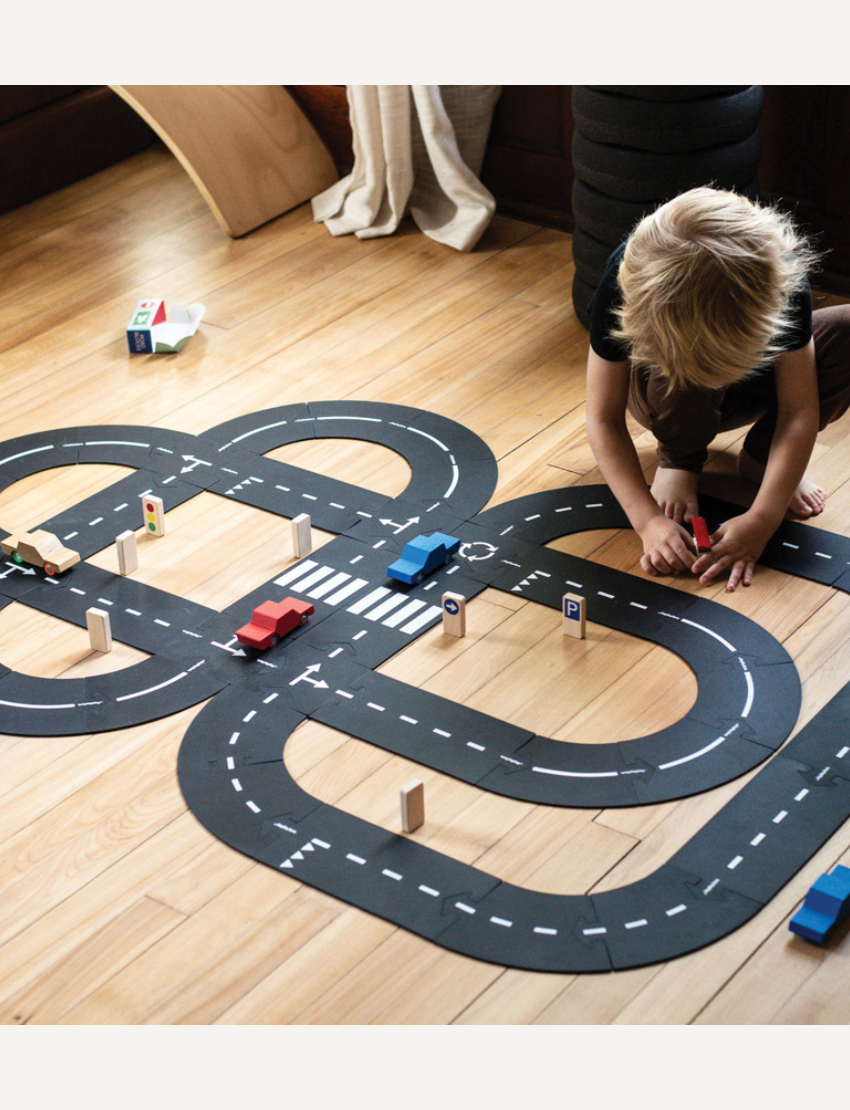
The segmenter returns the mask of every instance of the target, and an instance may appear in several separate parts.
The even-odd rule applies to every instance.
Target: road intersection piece
[[[535,494],[484,510],[497,482],[497,463],[483,440],[450,419],[402,406],[347,401],[294,405],[239,417],[199,435],[135,426],[82,427],[34,434],[0,444],[0,488],[47,468],[89,462],[120,464],[133,473],[41,525],[81,552],[83,563],[53,580],[39,570],[0,563],[0,607],[17,601],[83,627],[92,605],[108,611],[114,638],[151,654],[143,663],[89,680],[40,680],[0,667],[0,729],[27,735],[79,734],[135,725],[211,699],[190,724],[177,760],[180,785],[190,809],[214,835],[259,861],[459,952],[514,967],[575,972],[615,969],[666,960],[717,940],[756,914],[850,815],[850,748],[838,740],[850,719],[850,686],[786,745],[800,708],[800,682],[792,659],[771,635],[733,609],[548,548],[557,536],[592,528],[622,528],[629,524],[606,487],[578,486]],[[541,804],[599,808],[669,801],[715,787],[764,764],[750,782],[665,864],[639,883],[597,894],[550,895],[517,886],[311,797],[290,777],[282,757],[287,737],[308,717],[487,790]],[[698,699],[683,719],[653,735],[608,745],[554,740],[376,673],[378,666],[442,618],[440,598],[446,588],[470,600],[488,586],[558,609],[567,589],[586,597],[588,620],[661,644],[684,659],[698,677]],[[307,511],[314,526],[337,536],[221,613],[85,562],[140,519],[139,498],[155,492],[169,510],[206,490],[289,519]],[[411,464],[411,482],[399,498],[391,498],[266,457],[275,448],[307,439],[342,437],[375,442],[397,451]],[[850,591],[850,540],[809,527],[785,523],[761,560],[785,571]],[[232,632],[260,602],[290,595],[312,602],[316,613],[275,648],[260,654],[241,648]],[[411,535],[438,530],[462,538],[454,561],[414,588],[403,588],[385,573]],[[703,510],[713,523],[735,509],[707,499]]]

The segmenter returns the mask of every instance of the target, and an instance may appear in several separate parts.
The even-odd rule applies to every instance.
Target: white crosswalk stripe
[[[349,607],[348,612],[359,615],[383,598],[389,595],[391,591],[384,587],[378,587]]]
[[[360,589],[368,584],[367,580],[360,578],[356,578],[351,582],[346,584],[342,588],[332,595],[326,598],[327,603],[331,605],[337,605],[360,590]]]
[[[371,621],[376,621],[380,619],[390,612],[399,605],[403,603],[407,600],[404,594],[392,594],[389,598],[385,599],[372,609],[364,614],[366,618]]]
[[[415,599],[410,601],[404,608],[396,612],[384,622],[389,627],[393,628],[403,623],[406,619],[425,606],[425,602],[421,600]]]
[[[313,599],[319,599],[342,585],[344,582],[349,581],[351,576],[344,572],[339,572],[329,579],[324,581],[314,589],[309,592],[308,596]]]
[[[436,606],[428,606],[423,612],[418,614],[414,619],[407,624],[402,626],[401,632],[407,634],[412,634],[417,631],[437,616],[440,616],[442,611],[440,607]]]
[[[311,570],[319,566],[314,560],[307,560],[301,563],[287,571],[275,580],[275,584],[282,586],[288,586],[292,584]]]
[[[299,580],[297,584],[297,588],[299,592],[307,592],[312,587],[329,575],[333,573],[334,568],[327,566],[321,566],[316,570],[307,575],[307,577]]]
[[[369,589],[365,595],[358,598],[347,608],[348,612],[391,628],[398,628],[403,634],[413,634],[442,613],[441,608],[419,599],[411,599],[404,593],[381,586]],[[355,578],[331,566],[318,564],[315,560],[308,559],[274,579],[277,585],[284,586],[296,593],[303,593],[313,599],[323,599],[327,605],[336,606],[355,597],[363,588],[370,585],[367,579]]]

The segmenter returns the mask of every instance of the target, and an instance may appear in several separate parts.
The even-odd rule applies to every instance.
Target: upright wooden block
[[[309,514],[303,513],[291,520],[293,550],[296,557],[300,558],[312,551],[311,528],[311,519]]]
[[[585,638],[586,614],[586,601],[584,597],[571,593],[566,593],[562,598],[563,633],[578,638]]]
[[[409,833],[414,831],[423,825],[425,820],[424,791],[424,783],[419,780],[412,780],[401,788],[400,794],[402,827],[404,831]]]
[[[447,592],[442,595],[442,609],[443,629],[444,633],[458,637],[466,636],[466,599],[462,594]]]
[[[138,568],[138,555],[137,540],[135,532],[131,530],[127,530],[116,537],[116,545],[119,573],[125,576],[130,574]]]
[[[144,523],[145,531],[149,534],[160,537],[165,534],[164,515],[164,504],[162,498],[148,494],[142,497]]]
[[[112,642],[111,625],[109,615],[106,611],[96,608],[91,608],[86,611],[86,621],[92,649],[101,652],[109,652],[112,648]]]

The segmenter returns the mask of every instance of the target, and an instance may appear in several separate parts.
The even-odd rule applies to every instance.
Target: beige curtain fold
[[[495,199],[478,179],[494,109],[502,86],[347,85],[353,135],[354,163],[352,173],[312,199],[314,220],[324,222],[332,235],[354,234],[361,239],[393,234],[404,215],[409,215],[425,235],[464,252],[473,248],[488,225],[495,210]]]

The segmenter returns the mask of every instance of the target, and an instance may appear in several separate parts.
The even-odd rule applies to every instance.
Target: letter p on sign
[[[578,638],[585,638],[586,612],[586,599],[576,594],[568,593],[562,597],[563,633]]]

